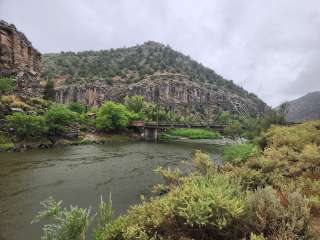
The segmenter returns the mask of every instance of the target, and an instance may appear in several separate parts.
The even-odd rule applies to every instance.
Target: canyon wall
[[[67,104],[77,101],[90,106],[100,106],[105,100],[123,101],[125,96],[142,95],[148,102],[158,102],[163,106],[182,114],[188,114],[193,113],[202,115],[205,117],[212,116],[222,111],[245,114],[255,116],[263,114],[268,108],[266,104],[257,98],[248,96],[240,96],[231,92],[208,85],[206,86],[190,80],[187,76],[180,74],[158,74],[149,76],[138,82],[127,85],[123,84],[106,85],[98,81],[82,85],[75,85],[61,86],[56,89],[56,101]]]
[[[39,82],[41,71],[41,54],[33,47],[31,43],[22,32],[18,31],[14,25],[1,20],[0,23],[0,76],[14,76],[15,78],[18,92],[23,93],[35,94],[39,93],[37,89],[39,88]]]

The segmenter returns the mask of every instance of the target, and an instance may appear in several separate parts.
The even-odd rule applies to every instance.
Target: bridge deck
[[[225,130],[223,129],[227,126],[225,125],[221,125],[209,122],[187,123],[177,123],[159,122],[160,123],[152,122],[147,122],[145,123],[141,121],[137,121],[130,124],[130,126],[141,128],[157,128],[161,129],[176,128],[209,128],[219,130]]]

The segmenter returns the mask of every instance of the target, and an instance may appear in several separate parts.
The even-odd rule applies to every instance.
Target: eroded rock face
[[[41,71],[41,54],[33,47],[31,43],[22,32],[18,31],[14,25],[1,20],[0,23],[0,76],[15,76],[17,81],[17,89],[21,92],[25,91],[32,93],[34,88],[38,87]]]
[[[214,115],[222,111],[227,111],[252,115],[259,115],[264,113],[268,108],[264,102],[253,96],[240,96],[224,89],[219,89],[213,86],[208,85],[204,85],[191,81],[187,76],[179,74],[159,74],[149,76],[137,83],[127,85],[123,84],[115,85],[111,86],[103,84],[99,81],[80,86],[74,85],[56,88],[56,101],[67,104],[77,101],[90,106],[100,106],[105,100],[122,101],[125,96],[142,95],[148,102],[158,102],[162,105],[174,111],[184,114],[188,114],[196,112],[204,117]]]

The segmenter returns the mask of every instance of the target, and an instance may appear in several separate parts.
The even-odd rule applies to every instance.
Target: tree
[[[110,101],[107,101],[102,105],[98,111],[96,121],[96,126],[98,129],[105,130],[113,130],[122,129],[127,127],[129,122],[129,117],[130,113],[124,105]]]
[[[49,129],[49,134],[53,136],[54,137],[64,132],[65,131],[65,127],[69,125],[75,121],[76,117],[74,113],[63,105],[57,104],[52,106],[46,114],[45,117],[46,123]]]
[[[224,133],[229,136],[235,139],[237,137],[239,137],[240,139],[242,132],[243,134],[243,130],[241,125],[239,121],[237,120],[232,120],[226,128],[224,129]]]
[[[72,102],[74,103],[70,103],[68,107],[72,112],[75,112],[81,114],[85,112],[86,108],[84,105],[78,102]]]
[[[1,77],[0,80],[0,94],[4,94],[12,90],[13,86],[12,85],[12,79],[7,77]]]
[[[130,97],[126,96],[125,99],[125,104],[128,109],[129,110],[135,113],[141,113],[144,109],[146,104],[143,96],[136,96],[138,95]]]
[[[44,116],[28,115],[24,113],[14,113],[13,115],[9,115],[7,118],[8,124],[8,128],[10,128],[14,129],[18,137],[23,139],[26,138],[37,138],[42,136],[47,132],[47,128],[45,122]]]
[[[220,113],[217,119],[217,121],[219,124],[223,124],[224,125],[229,123],[232,118],[232,117],[228,111],[224,111]]]

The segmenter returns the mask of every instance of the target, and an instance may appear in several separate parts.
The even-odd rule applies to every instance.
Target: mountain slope
[[[89,105],[99,105],[102,101],[110,99],[119,101],[127,95],[137,94],[142,95],[149,101],[156,101],[157,94],[164,105],[177,104],[189,105],[189,108],[194,107],[194,103],[211,105],[219,110],[243,111],[255,115],[265,111],[266,104],[253,94],[236,85],[232,81],[226,80],[212,70],[163,44],[150,41],[134,47],[95,51],[88,51],[75,53],[71,52],[64,52],[57,54],[43,54],[43,78],[48,79],[53,79],[57,90],[57,100],[66,103],[73,101],[80,101]]]
[[[287,115],[287,120],[291,122],[302,122],[307,120],[320,119],[320,91],[315,92],[309,93],[304,96],[297,99],[289,102],[288,114]]]

